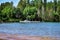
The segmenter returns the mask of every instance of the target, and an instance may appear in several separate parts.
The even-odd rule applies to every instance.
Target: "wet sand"
[[[12,34],[0,34],[0,40],[60,40],[60,38],[54,37],[46,37],[34,36],[30,36],[24,35]]]

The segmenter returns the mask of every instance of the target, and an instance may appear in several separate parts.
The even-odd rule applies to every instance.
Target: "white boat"
[[[19,21],[22,22],[31,22],[27,20],[23,20],[25,21]]]
[[[26,23],[31,23],[32,21],[32,23],[36,22],[36,23],[41,21],[33,21],[23,20],[25,21],[21,21],[19,22]]]

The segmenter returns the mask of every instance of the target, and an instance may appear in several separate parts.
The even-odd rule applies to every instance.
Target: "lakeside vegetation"
[[[0,22],[17,22],[26,20],[33,21],[38,21],[51,22],[60,22],[60,1],[58,0],[59,1],[55,0],[53,1],[55,2],[49,1],[51,2],[47,2],[47,0],[44,0],[44,2],[41,0],[30,0],[32,1],[28,0],[20,0],[16,8],[15,6],[14,8],[13,3],[14,2],[9,2],[1,3],[0,8]]]

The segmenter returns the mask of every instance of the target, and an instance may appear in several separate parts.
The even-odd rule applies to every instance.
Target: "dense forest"
[[[60,0],[56,1],[58,0],[55,0],[52,2],[53,1],[47,2],[47,0],[42,0],[44,1],[40,0],[20,0],[16,8],[15,6],[14,8],[13,3],[14,2],[9,2],[1,3],[0,8],[0,22],[17,22],[26,20],[33,21],[40,21],[43,22],[41,21],[48,22],[60,22]]]

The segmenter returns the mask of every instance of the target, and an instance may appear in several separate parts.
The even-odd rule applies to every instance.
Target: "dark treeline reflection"
[[[14,2],[9,2],[1,3],[0,8],[0,22],[11,22],[15,21],[13,22],[26,20],[33,21],[43,21],[48,22],[46,21],[53,22],[60,22],[60,1],[58,0],[59,1],[55,0],[53,1],[55,2],[49,1],[51,2],[47,2],[47,0],[44,0],[44,2],[41,0],[30,0],[32,1],[28,0],[20,0],[16,8],[15,6],[14,8],[13,3]]]

